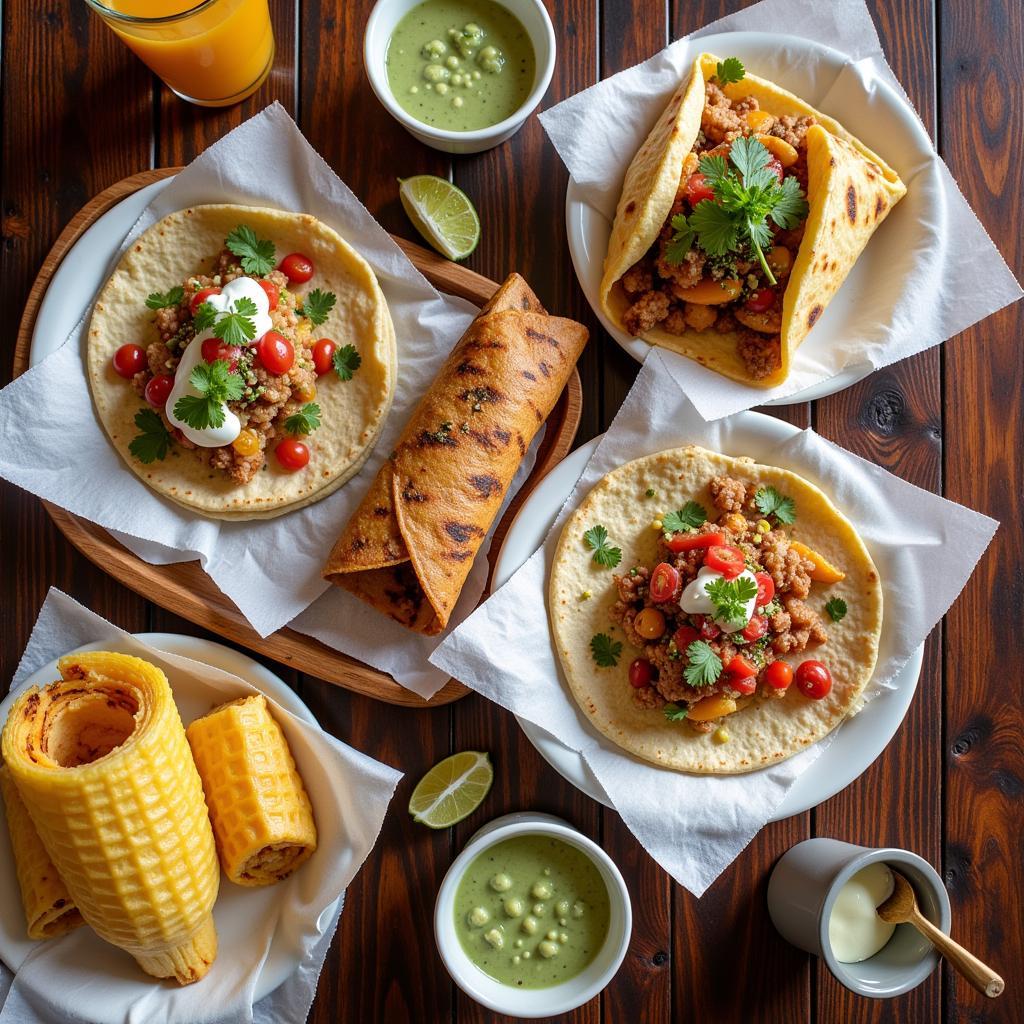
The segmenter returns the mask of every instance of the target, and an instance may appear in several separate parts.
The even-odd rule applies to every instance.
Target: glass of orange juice
[[[226,106],[239,102],[260,87],[270,72],[274,57],[274,41],[267,0],[133,0],[85,0],[112,30],[181,98],[202,106]]]

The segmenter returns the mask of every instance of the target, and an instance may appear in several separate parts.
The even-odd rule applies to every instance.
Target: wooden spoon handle
[[[917,910],[912,917],[911,921],[932,943],[936,948],[970,984],[983,994],[993,998],[1000,995],[1004,989],[1004,981],[998,974],[938,928]]]

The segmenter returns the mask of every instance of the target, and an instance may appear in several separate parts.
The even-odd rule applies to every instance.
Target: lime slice
[[[453,755],[443,760],[430,769],[419,782],[411,795],[408,810],[417,822],[435,829],[447,828],[464,819],[479,806],[490,790],[493,780],[493,770],[487,752],[465,751]]]
[[[480,222],[473,204],[463,191],[447,180],[433,175],[418,175],[400,181],[400,200],[408,216],[421,235],[432,247],[451,260],[464,260],[475,250],[480,238]]]

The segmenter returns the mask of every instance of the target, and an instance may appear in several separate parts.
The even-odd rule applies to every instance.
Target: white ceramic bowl
[[[467,995],[494,1012],[525,1019],[542,1018],[564,1013],[582,1005],[599,994],[616,974],[629,945],[632,924],[631,903],[623,878],[614,863],[602,849],[567,823],[551,815],[528,812],[507,815],[494,820],[476,833],[450,867],[442,883],[436,903],[434,925],[436,943],[445,966],[454,981]],[[538,835],[557,838],[580,849],[597,867],[608,891],[610,906],[609,929],[603,946],[585,970],[573,978],[554,986],[538,989],[525,989],[501,984],[473,964],[462,948],[454,926],[454,901],[459,882],[471,862],[485,850],[507,839],[524,835]]]
[[[533,88],[525,102],[513,115],[490,127],[471,131],[452,131],[439,129],[421,122],[405,111],[395,100],[388,83],[385,60],[390,37],[401,18],[423,0],[378,0],[371,12],[364,35],[364,65],[373,91],[390,114],[420,141],[436,149],[455,154],[477,153],[497,146],[515,134],[539,104],[550,83],[554,69],[556,44],[552,23],[542,0],[500,0],[500,4],[517,17],[527,31],[534,49],[536,70]]]

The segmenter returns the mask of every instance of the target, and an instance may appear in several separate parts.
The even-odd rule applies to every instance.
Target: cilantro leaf
[[[182,395],[175,404],[173,412],[176,418],[196,430],[204,430],[212,427],[219,428],[224,424],[225,416],[224,407],[219,403],[212,401],[204,396],[188,395]]]
[[[180,286],[175,286],[165,293],[154,292],[149,295],[146,300],[146,306],[151,309],[155,310],[163,308],[177,306],[181,301],[184,295],[184,289]]]
[[[666,247],[665,252],[666,261],[675,265],[682,263],[688,253],[693,247],[695,239],[695,233],[690,227],[685,215],[678,214],[672,217],[671,223],[674,233],[673,237]]]
[[[163,420],[153,409],[144,408],[139,410],[134,417],[135,426],[142,432],[129,443],[130,453],[141,462],[147,464],[164,459],[167,455],[172,437]]]
[[[842,598],[833,597],[825,604],[825,610],[833,622],[839,622],[844,618],[847,612],[847,604]]]
[[[289,433],[297,435],[305,435],[310,433],[321,425],[321,409],[317,402],[311,402],[304,405],[300,411],[288,417],[284,423],[284,429]]]
[[[606,633],[598,633],[590,640],[590,648],[595,663],[600,667],[613,667],[617,665],[621,654],[623,645],[621,641],[613,641]]]
[[[705,508],[695,501],[691,500],[686,503],[683,508],[676,511],[667,513],[661,518],[664,530],[671,533],[683,532],[697,528],[707,521],[707,516]]]
[[[699,237],[701,248],[711,255],[722,255],[737,248],[739,238],[740,224],[732,212],[724,206],[704,199],[696,208],[690,218],[690,225]]]
[[[792,524],[796,518],[796,507],[793,499],[783,495],[773,487],[762,487],[755,493],[754,502],[759,511],[765,516],[774,515],[779,522],[786,524]]]
[[[669,721],[680,721],[685,719],[688,714],[688,708],[672,702],[665,704],[664,711],[664,716]]]
[[[196,333],[200,333],[210,328],[215,322],[219,311],[209,301],[203,301],[195,312],[193,319],[193,326]]]
[[[361,365],[362,359],[353,345],[349,344],[335,351],[333,358],[334,369],[339,379],[345,382],[350,381]]]
[[[242,268],[247,274],[264,276],[274,268],[275,250],[272,241],[258,239],[254,231],[246,225],[240,225],[226,237],[226,247],[235,255],[239,257]]]
[[[319,289],[314,289],[304,298],[301,314],[310,320],[314,325],[318,326],[324,323],[330,311],[336,303],[336,296],[330,292],[324,292]]]
[[[755,184],[758,172],[766,168],[770,159],[770,155],[766,147],[758,140],[752,137],[739,137],[732,143],[729,153],[730,160],[740,172],[743,177],[744,184],[749,187]]]
[[[721,86],[741,81],[745,76],[745,69],[743,64],[738,58],[730,57],[718,63],[716,68],[715,77]]]
[[[776,200],[770,214],[773,221],[780,227],[784,229],[793,229],[808,215],[809,207],[797,180],[792,177],[785,177],[781,185],[781,193]]]
[[[746,576],[740,576],[732,580],[716,579],[706,583],[704,588],[716,609],[715,618],[723,620],[729,625],[736,626],[746,625],[748,618],[745,605],[756,596],[758,588],[754,580]]]
[[[684,670],[685,677],[689,685],[697,688],[701,688],[709,686],[716,682],[722,671],[722,663],[720,658],[706,642],[698,640],[691,643],[686,649],[686,653],[689,663]]]
[[[196,395],[184,395],[178,399],[173,410],[175,417],[194,429],[201,430],[221,427],[225,420],[225,402],[241,398],[244,386],[239,373],[230,371],[230,365],[227,361],[217,359],[213,363],[197,362],[189,378],[189,383],[200,394]]]
[[[213,324],[212,329],[214,336],[221,339],[228,345],[241,346],[255,337],[255,321],[252,319],[258,312],[255,302],[247,297],[240,297],[233,303],[231,311],[222,313]]]
[[[622,556],[621,549],[608,544],[608,532],[602,525],[596,525],[584,533],[583,538],[586,544],[593,550],[592,561],[606,568],[613,568],[619,564]]]

